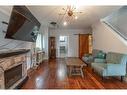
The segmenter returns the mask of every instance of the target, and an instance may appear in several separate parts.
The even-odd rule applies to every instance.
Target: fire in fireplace
[[[20,79],[22,78],[22,64],[19,65],[5,71],[4,74],[5,72],[4,76],[5,80],[5,87],[6,89],[10,87]]]

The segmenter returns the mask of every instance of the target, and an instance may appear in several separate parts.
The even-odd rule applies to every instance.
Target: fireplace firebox
[[[22,78],[22,64],[19,65],[5,71],[4,74],[5,83],[5,87],[6,89],[10,87],[15,83]]]

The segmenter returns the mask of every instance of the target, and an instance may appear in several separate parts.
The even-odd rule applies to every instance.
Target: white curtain
[[[42,50],[42,35],[40,34],[38,34],[36,42],[36,48]]]

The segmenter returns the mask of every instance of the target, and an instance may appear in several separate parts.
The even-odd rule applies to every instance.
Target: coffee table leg
[[[84,78],[84,76],[82,68],[80,68],[80,70],[82,78]]]
[[[71,66],[69,66],[69,76],[71,76],[72,70]]]

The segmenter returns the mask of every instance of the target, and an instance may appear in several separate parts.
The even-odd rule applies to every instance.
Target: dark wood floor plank
[[[22,89],[127,89],[127,83],[123,82],[122,82],[117,78],[110,77],[110,78],[103,80],[101,78],[96,72],[92,72],[91,68],[89,67],[85,67],[83,71],[84,71],[84,76],[86,77],[82,78],[81,76],[68,76],[67,73],[67,69],[65,61],[65,59],[55,59],[53,60],[45,61],[39,66],[37,70],[33,70],[33,71],[29,73],[29,78],[27,82],[23,85]]]

